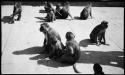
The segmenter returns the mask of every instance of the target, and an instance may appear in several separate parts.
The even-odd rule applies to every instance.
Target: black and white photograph
[[[115,75],[113,74],[120,75],[124,75],[124,0],[96,0],[92,1],[92,0],[81,0],[74,1],[76,0],[66,0],[62,1],[58,0],[20,0],[2,0],[1,3],[1,60],[1,73],[4,74],[84,74],[105,75],[110,74]]]

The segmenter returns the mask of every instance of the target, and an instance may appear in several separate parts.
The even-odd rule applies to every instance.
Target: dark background
[[[86,6],[87,2],[92,2],[92,6],[97,7],[124,7],[124,0],[61,0],[63,1],[59,0],[1,0],[1,4],[4,5],[12,5],[17,1],[21,1],[22,3],[22,5],[26,5],[37,6],[42,6],[44,1],[48,1],[53,3],[55,5],[58,3],[62,3],[66,1],[69,1],[71,6]]]
[[[54,1],[58,2],[63,1],[83,1],[81,2],[88,1],[125,1],[123,0],[1,0],[4,1],[30,1],[28,2],[33,1]]]

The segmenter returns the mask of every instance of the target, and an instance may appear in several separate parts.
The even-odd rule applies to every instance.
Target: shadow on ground
[[[40,11],[39,9],[39,13],[46,13],[46,11],[41,9]]]
[[[9,23],[10,24],[14,23],[14,21],[12,17],[10,16],[4,16],[1,20],[1,22],[5,23]]]
[[[107,65],[117,67],[123,68],[124,70],[124,52],[116,51],[105,52],[97,51],[81,51],[81,56],[79,61],[77,62],[80,63],[88,63],[86,64],[93,63],[98,63],[102,65]]]
[[[115,51],[104,52],[100,51],[81,51],[81,56],[79,62],[80,63],[98,63],[102,65],[108,65],[117,67],[124,68],[124,60],[123,62],[124,58],[124,54],[123,53],[125,52]],[[90,39],[84,39],[85,40],[81,40],[79,43],[80,46],[84,47],[88,47],[88,45],[96,45],[96,44],[91,42]],[[107,46],[109,46],[108,43]]]
[[[79,43],[80,46],[84,47],[88,47],[88,45],[96,45],[96,44],[91,42],[90,39],[83,39],[85,40],[81,40]]]
[[[37,46],[39,47],[33,47],[22,50],[18,51],[14,51],[13,54],[18,55],[27,55],[36,54],[40,54],[40,52],[41,52],[45,49],[42,47]]]
[[[22,50],[18,51],[14,51],[13,54],[16,55],[28,55],[39,54],[33,57],[30,57],[29,60],[37,60],[37,64],[40,65],[45,65],[51,67],[55,67],[55,68],[59,67],[70,66],[68,65],[59,63],[59,62],[49,59],[47,59],[48,55],[46,54],[42,54],[40,53],[44,51],[44,47],[38,47],[40,46],[36,47],[33,47]]]
[[[40,20],[45,20],[45,18],[41,17],[34,17]]]
[[[83,20],[85,19],[80,19],[80,17],[79,16],[75,16],[74,19],[77,20]],[[84,20],[91,19],[95,19],[95,17],[91,18],[89,17],[86,19]]]
[[[43,22],[47,22],[46,18],[42,17],[35,17],[35,18],[41,20],[36,22],[40,23]]]
[[[74,19],[79,20],[83,20],[79,18],[81,17],[78,16],[75,16]]]
[[[37,63],[40,65],[45,65],[51,67],[57,68],[60,67],[70,66],[72,65],[63,64],[56,61],[52,60],[40,59],[42,60],[38,60]]]
[[[83,39],[85,40],[81,40],[79,43],[80,46],[84,47],[88,47],[88,45],[98,45],[95,43],[91,42],[91,40],[89,39]],[[106,44],[104,45],[109,46],[111,45],[106,43]],[[103,45],[102,43],[101,45]]]
[[[123,59],[124,61],[124,56],[123,52],[117,51],[104,52],[98,51],[81,51],[81,56],[79,61],[77,62],[80,63],[88,63],[86,64],[92,63],[92,64],[94,63],[98,63],[102,65],[106,65],[113,66],[117,67],[124,68],[124,63]],[[40,54],[44,49],[45,48],[41,47],[37,46],[39,47],[33,47],[18,51],[14,51],[13,54],[18,55],[28,55],[39,54],[35,56],[29,58],[29,60],[37,60],[37,64],[40,65],[45,65],[51,67],[55,67],[55,68],[59,67],[70,66],[68,65],[59,63],[59,62],[53,60],[47,59],[48,55],[46,54]],[[84,46],[86,46],[85,44]]]

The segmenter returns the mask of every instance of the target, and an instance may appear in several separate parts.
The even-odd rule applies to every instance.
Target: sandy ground
[[[101,65],[105,74],[124,74],[124,63],[123,58],[124,60],[124,53],[123,55],[124,50],[123,45],[124,47],[124,34],[123,36],[124,30],[124,8],[118,7],[93,7],[92,13],[94,18],[95,19],[81,20],[76,19],[74,20],[70,20],[70,18],[69,18],[65,20],[61,19],[56,21],[52,23],[52,22],[49,23],[51,27],[58,31],[61,37],[63,43],[65,44],[66,40],[65,39],[65,35],[67,31],[71,31],[75,34],[75,38],[77,42],[79,42],[81,50],[81,56],[77,64],[77,68],[81,73],[82,74],[92,74],[94,73],[93,68],[93,64],[96,63],[102,64]],[[17,21],[16,20],[14,24],[10,24],[3,22],[1,22],[2,26],[2,65],[1,63],[2,68],[2,70],[1,68],[3,74],[76,74],[73,69],[72,66],[64,66],[61,64],[57,62],[48,59],[48,60],[44,58],[44,55],[39,55],[39,53],[42,49],[44,34],[39,31],[40,25],[42,22],[41,17],[45,17],[47,15],[44,13],[39,13],[39,10],[43,9],[43,6],[35,6],[37,7],[29,6],[22,6],[23,8],[22,17],[21,21]],[[106,40],[109,45],[109,46],[102,45],[100,46],[93,45],[88,42],[89,36],[90,33],[95,26],[99,24],[103,20],[107,20],[109,23],[109,28],[107,29],[106,36]],[[5,6],[3,4],[1,14],[1,19],[6,16],[8,16],[12,13],[13,9],[13,6],[9,5]],[[71,6],[71,13],[73,17],[78,17],[83,7],[79,6]]]

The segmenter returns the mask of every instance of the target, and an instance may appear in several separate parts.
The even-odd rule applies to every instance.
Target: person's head
[[[104,20],[101,22],[101,24],[105,30],[106,29],[108,28],[108,22]]]
[[[49,27],[48,23],[43,23],[42,25],[41,23],[40,31],[43,32],[47,32],[49,28]]]
[[[71,32],[67,32],[65,37],[66,37],[67,40],[71,40],[75,38],[75,35]]]

